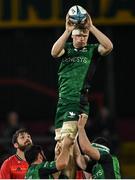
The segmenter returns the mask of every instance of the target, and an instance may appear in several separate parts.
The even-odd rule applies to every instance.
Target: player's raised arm
[[[62,144],[62,149],[60,155],[57,157],[56,164],[57,169],[60,170],[64,169],[67,165],[69,160],[70,148],[72,144],[73,146],[73,139],[69,138],[71,137],[66,136],[63,141]]]
[[[98,53],[99,51],[100,55],[104,56],[108,54],[112,51],[113,47],[113,45],[110,39],[96,27],[93,25],[92,21],[90,16],[88,14],[87,20],[85,25],[87,29],[88,28],[91,33],[96,37],[100,44],[98,48]]]
[[[92,147],[91,143],[88,138],[87,136],[84,128],[87,120],[86,119],[83,115],[81,115],[78,122],[78,126],[79,142],[80,146],[83,152],[84,153],[86,154],[94,160],[99,160],[100,158],[100,154],[98,150],[96,148]]]
[[[74,154],[75,160],[79,168],[82,168],[80,169],[85,170],[87,166],[88,160],[89,162],[89,157],[85,155],[82,155],[80,150],[78,144],[77,140],[75,140],[74,147]]]
[[[66,27],[64,32],[60,37],[54,44],[51,51],[51,55],[56,58],[62,56],[65,52],[64,48],[65,44],[69,37],[72,31],[75,27],[75,26],[74,24],[70,22],[68,15],[66,17]]]

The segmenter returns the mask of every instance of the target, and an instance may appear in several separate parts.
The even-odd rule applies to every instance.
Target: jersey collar
[[[23,159],[16,154],[15,153],[16,158],[21,161],[23,161]]]

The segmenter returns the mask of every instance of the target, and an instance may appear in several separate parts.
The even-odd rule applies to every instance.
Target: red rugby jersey
[[[0,172],[0,178],[3,179],[24,179],[26,173],[28,168],[28,163],[20,158],[18,157],[20,156],[14,155],[10,157],[4,161],[1,167]]]
[[[86,179],[84,174],[82,170],[77,170],[76,175],[76,179]]]

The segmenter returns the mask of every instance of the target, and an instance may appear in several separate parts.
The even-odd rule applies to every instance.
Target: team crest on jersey
[[[83,52],[87,52],[87,48],[85,47],[80,51]]]
[[[79,52],[77,51],[82,52],[87,52],[88,51],[86,47],[85,47],[81,49],[74,48],[74,51]]]
[[[22,171],[20,167],[17,167],[16,171]]]

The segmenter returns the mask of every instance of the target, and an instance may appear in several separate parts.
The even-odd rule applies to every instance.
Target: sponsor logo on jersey
[[[98,170],[95,174],[94,176],[93,174],[93,179],[96,179],[103,175],[103,174],[102,170]]]
[[[61,61],[64,62],[74,62],[77,63],[75,62],[80,63],[87,63],[88,59],[85,57],[74,57],[72,58],[65,58]]]

